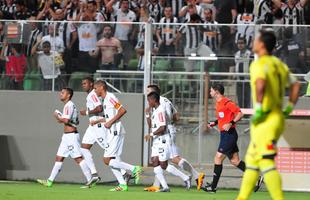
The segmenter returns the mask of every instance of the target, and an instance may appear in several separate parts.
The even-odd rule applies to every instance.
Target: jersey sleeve
[[[92,94],[91,97],[90,96],[92,103],[93,101],[94,107],[96,107],[102,105],[101,102],[96,94]]]
[[[282,63],[284,70],[285,68],[286,78],[286,85],[285,85],[287,88],[292,84],[296,82],[297,82],[297,78],[293,75],[286,64]]]
[[[119,110],[122,106],[118,99],[113,95],[113,97],[112,95],[109,99],[109,102],[112,104],[115,109]]]
[[[252,73],[254,82],[256,82],[257,79],[261,79],[266,80],[267,78],[268,65],[266,63],[262,63],[260,60],[254,63],[254,64]]]
[[[69,104],[65,105],[65,106],[63,110],[63,113],[62,118],[67,119],[71,119],[71,116],[73,112],[73,107]]]
[[[229,109],[232,113],[236,114],[240,112],[241,111],[239,106],[237,106],[234,102],[230,101],[229,102],[228,101],[226,105],[227,109]]]

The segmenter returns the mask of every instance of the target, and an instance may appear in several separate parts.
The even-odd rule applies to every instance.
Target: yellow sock
[[[248,199],[253,190],[254,187],[258,178],[259,174],[259,172],[255,170],[251,169],[246,169],[246,171],[244,173],[240,190],[237,200],[244,200]]]
[[[264,159],[260,161],[259,164],[261,170],[264,174],[264,182],[273,200],[283,200],[284,198],[282,188],[282,183],[280,175],[276,169],[275,170],[275,165],[274,160],[268,159]]]

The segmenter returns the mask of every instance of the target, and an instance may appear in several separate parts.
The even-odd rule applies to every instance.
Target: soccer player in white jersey
[[[69,156],[75,160],[77,164],[81,167],[83,173],[88,182],[91,178],[91,174],[89,169],[82,155],[80,147],[79,134],[77,130],[77,126],[79,123],[78,117],[78,113],[77,109],[75,105],[71,100],[74,91],[70,88],[63,88],[60,93],[60,100],[65,104],[63,109],[63,113],[55,109],[54,116],[58,123],[64,124],[64,132],[56,157],[55,163],[50,175],[47,180],[38,179],[37,182],[43,185],[51,188],[56,177],[61,170],[63,163],[64,159]]]
[[[121,155],[124,141],[125,130],[120,120],[127,111],[126,110],[115,96],[115,95],[107,91],[107,86],[105,81],[100,80],[94,83],[94,89],[97,95],[103,98],[103,107],[105,119],[100,119],[91,121],[92,126],[98,123],[104,123],[103,125],[106,129],[106,137],[104,157],[103,160],[106,165],[110,166],[111,170],[119,182],[118,186],[109,191],[128,191],[128,187],[126,181],[125,181],[121,172],[121,169],[131,171],[133,176],[135,177],[135,181],[136,185],[139,182],[142,171],[142,167],[138,166],[134,166],[130,164],[124,162],[119,159]]]
[[[92,175],[92,179],[85,185],[89,187],[100,181],[100,177],[98,175],[90,150],[95,143],[97,143],[104,150],[105,133],[105,129],[103,128],[103,124],[99,123],[93,126],[89,125],[86,131],[82,140],[81,149],[84,158],[90,170]],[[94,80],[90,77],[85,77],[82,81],[82,87],[84,91],[88,94],[86,98],[86,109],[79,110],[82,116],[88,116],[90,121],[99,119],[100,117],[103,118],[103,110],[102,101],[97,95],[93,89]]]
[[[201,186],[202,186],[205,175],[204,173],[200,173],[185,159],[180,156],[178,148],[176,144],[176,131],[175,122],[179,120],[179,114],[176,109],[175,107],[170,100],[165,97],[161,96],[160,97],[160,104],[164,109],[167,117],[168,125],[167,125],[169,136],[170,134],[171,141],[170,154],[171,152],[170,158],[173,163],[189,173],[190,177],[194,177],[197,185],[197,190],[200,190]],[[160,88],[156,85],[148,85],[147,88],[147,94],[154,92],[158,93],[160,96]],[[144,189],[147,191],[155,191],[159,189],[159,184],[158,179],[155,178],[155,180],[152,186]],[[150,109],[146,109],[146,117],[150,116],[149,115]]]
[[[170,158],[171,140],[168,130],[168,122],[166,113],[163,106],[159,102],[160,98],[159,94],[155,92],[152,92],[147,95],[147,100],[150,106],[153,110],[151,118],[147,118],[148,123],[151,127],[151,133],[145,136],[145,140],[148,141],[153,138],[151,158],[154,169],[155,176],[158,181],[163,188],[155,192],[170,192],[170,190],[164,176],[164,170],[174,175],[182,178],[185,184],[187,189],[190,189],[190,177],[186,175],[170,164],[167,163]]]

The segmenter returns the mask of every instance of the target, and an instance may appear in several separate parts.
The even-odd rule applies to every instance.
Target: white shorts
[[[171,138],[170,153],[170,157],[171,159],[176,157],[179,156],[179,149],[176,144],[176,138],[174,134],[170,134]]]
[[[64,133],[62,137],[62,139],[56,155],[61,157],[65,157],[65,158],[69,156],[72,158],[82,157],[82,154],[80,148],[80,140],[79,133]]]
[[[106,134],[106,130],[102,124],[97,124],[93,126],[89,125],[83,137],[82,144],[92,144],[92,145],[96,143],[97,141],[97,143],[100,147],[104,149],[105,148]]]
[[[120,157],[122,153],[123,146],[124,140],[124,135],[120,134],[121,135],[115,135],[108,132],[107,137],[106,143],[105,144],[105,148],[104,157],[108,158],[111,157]]]
[[[162,141],[154,141],[152,148],[151,157],[158,157],[161,162],[169,160],[171,156],[171,154],[170,150],[171,144],[167,142],[163,143]]]

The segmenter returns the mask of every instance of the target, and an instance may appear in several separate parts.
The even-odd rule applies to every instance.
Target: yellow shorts
[[[276,144],[284,129],[284,117],[281,111],[271,111],[268,115],[265,121],[259,124],[255,125],[251,124],[251,138],[249,146],[247,152],[246,156],[246,160],[247,166],[258,168],[258,161],[264,158],[272,158],[276,155],[277,151]]]

